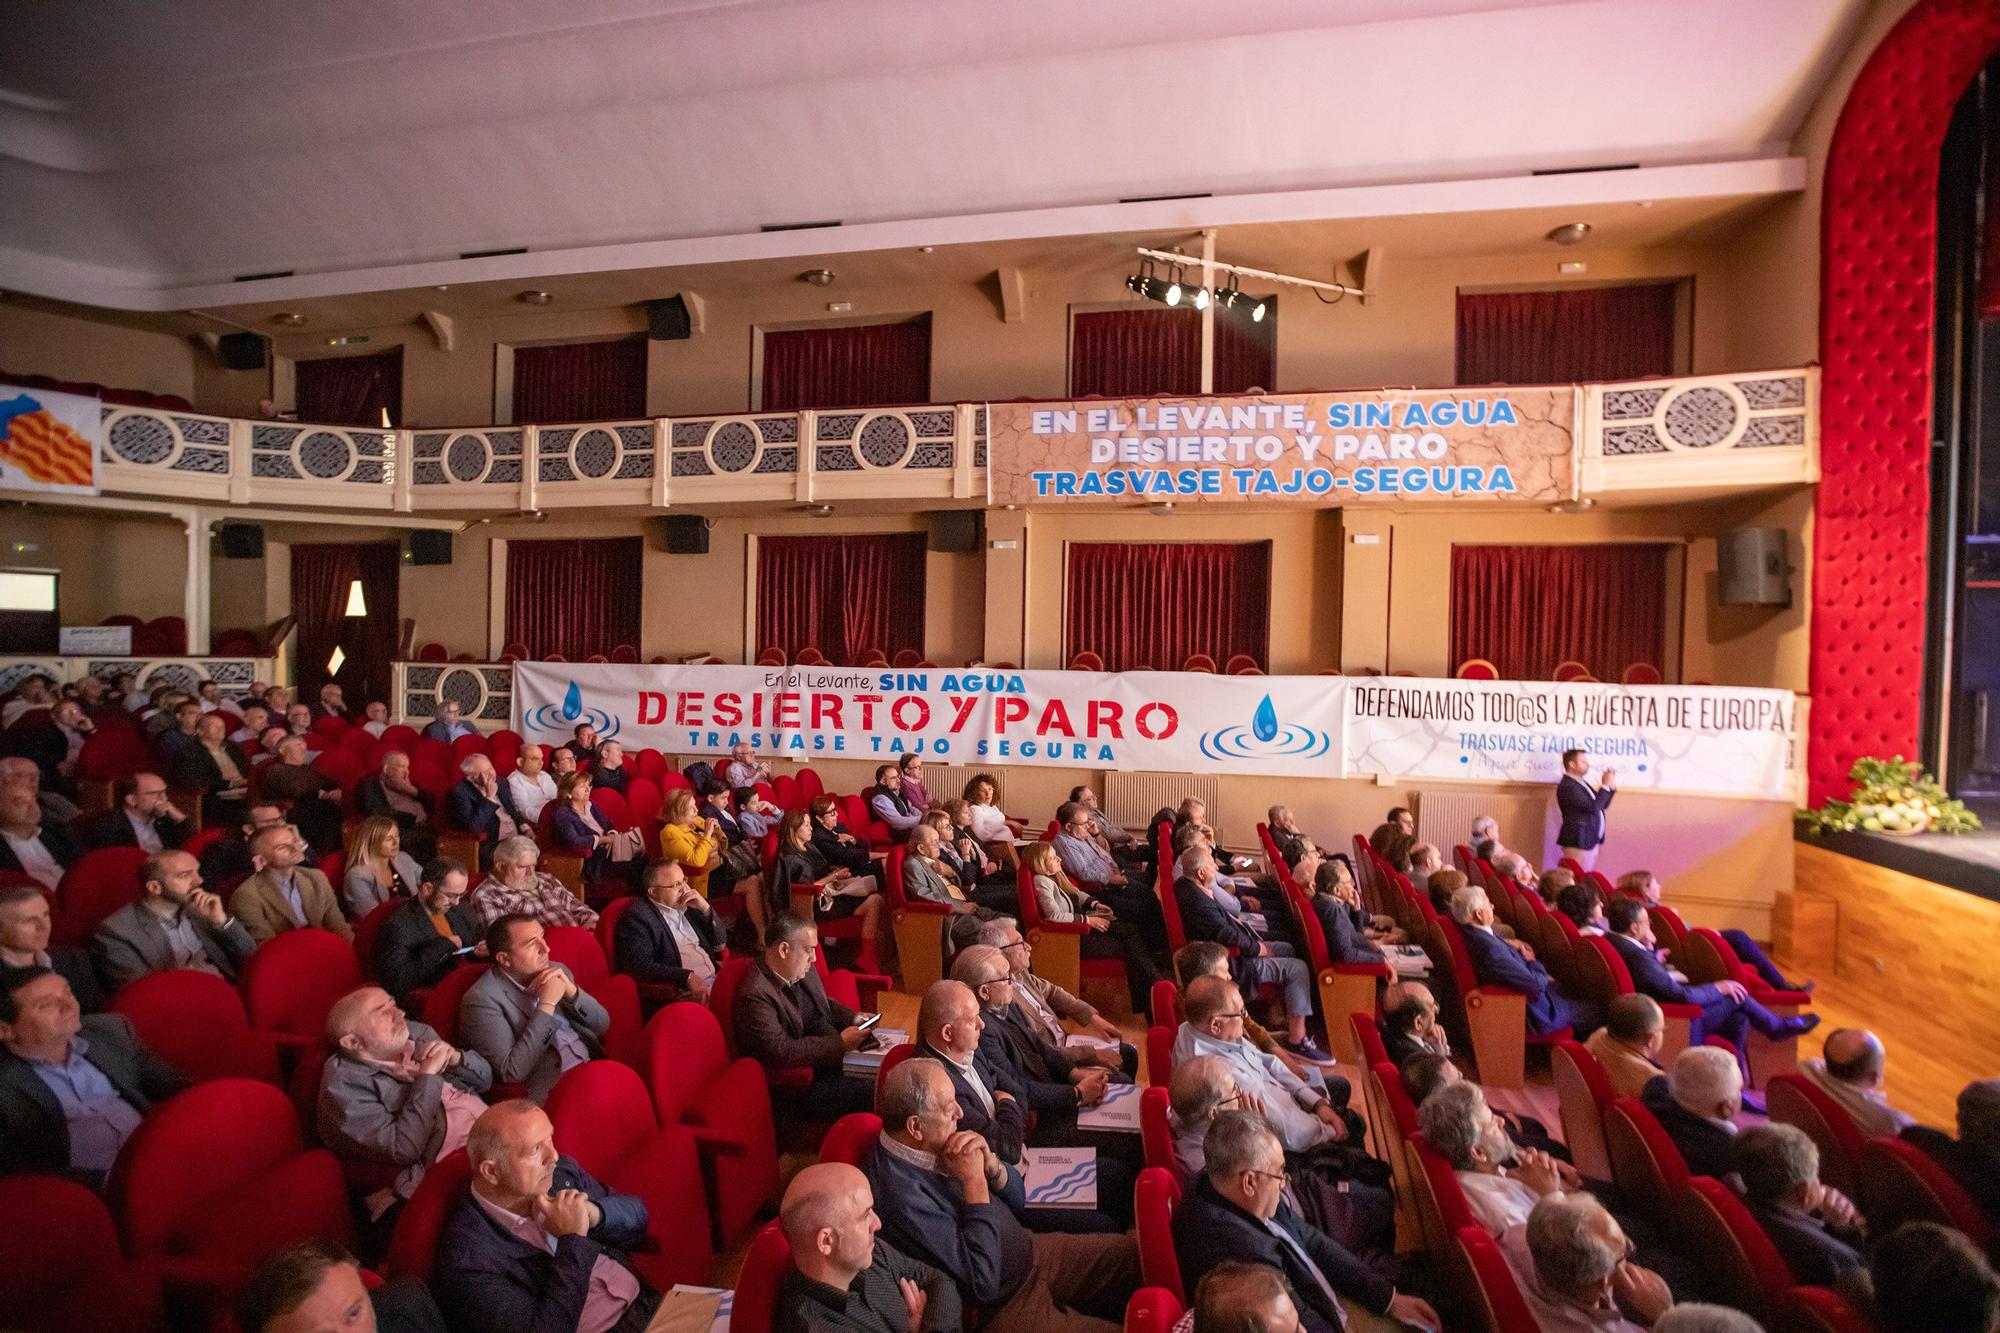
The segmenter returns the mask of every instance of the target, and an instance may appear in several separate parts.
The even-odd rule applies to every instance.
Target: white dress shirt
[[[40,840],[38,836],[21,839],[10,833],[0,833],[14,853],[24,872],[39,881],[52,892],[56,890],[63,874],[63,868]]]
[[[716,972],[715,963],[688,921],[684,910],[654,903],[678,946],[682,967],[706,984],[712,982]]]

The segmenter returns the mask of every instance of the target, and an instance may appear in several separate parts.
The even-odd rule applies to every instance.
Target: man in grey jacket
[[[611,1023],[607,1010],[578,986],[567,968],[551,961],[542,923],[529,915],[516,914],[499,917],[487,930],[486,941],[494,966],[468,990],[460,1005],[458,1034],[467,1049],[484,1056],[496,1081],[524,1083],[526,1097],[539,1105],[564,1071],[604,1054],[601,1040]]]
[[[91,951],[98,973],[107,990],[113,992],[141,976],[178,967],[212,972],[233,983],[241,964],[257,947],[247,929],[227,912],[219,897],[203,890],[197,857],[182,851],[164,851],[150,857],[141,865],[139,898],[105,918],[92,938]]]
[[[324,1066],[316,1111],[321,1142],[341,1158],[403,1168],[391,1184],[366,1197],[371,1220],[377,1220],[414,1190],[429,1165],[465,1144],[474,1122],[488,1107],[480,1096],[492,1083],[492,1068],[478,1051],[461,1051],[441,1039],[431,1027],[407,1019],[386,989],[365,986],[341,998],[329,1013],[324,1034],[332,1051]]]

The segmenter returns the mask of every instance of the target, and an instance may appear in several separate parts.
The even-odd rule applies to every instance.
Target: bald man
[[[1844,1108],[1866,1136],[1897,1136],[1915,1122],[1914,1118],[1890,1106],[1885,1091],[1886,1051],[1878,1036],[1865,1029],[1841,1028],[1827,1034],[1821,1057],[1799,1061],[1798,1071]]]
[[[962,1327],[962,1307],[956,1286],[940,1270],[907,1256],[877,1236],[881,1228],[868,1178],[856,1166],[830,1161],[805,1168],[793,1180],[781,1200],[779,1220],[794,1264],[781,1283],[775,1305],[774,1333],[955,1333]]]

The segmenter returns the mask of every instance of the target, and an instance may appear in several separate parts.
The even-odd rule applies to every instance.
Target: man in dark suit
[[[333,1242],[315,1239],[291,1246],[264,1260],[239,1292],[234,1312],[241,1333],[306,1333],[323,1329],[372,1330],[376,1333],[446,1333],[446,1324],[427,1286],[413,1277],[396,1278],[371,1290],[364,1283],[357,1261]]]
[[[1598,786],[1593,788],[1588,781],[1589,755],[1582,749],[1569,749],[1562,756],[1563,776],[1558,783],[1557,800],[1561,823],[1557,841],[1560,853],[1575,860],[1587,870],[1594,868],[1598,850],[1606,837],[1606,813],[1615,795],[1616,770],[1604,769]]]
[[[530,1101],[509,1101],[488,1109],[475,1123],[466,1146],[474,1177],[444,1223],[434,1254],[433,1289],[452,1326],[459,1329],[573,1330],[582,1327],[637,1333],[648,1326],[661,1295],[628,1266],[624,1255],[645,1241],[649,1217],[644,1201],[609,1189],[555,1150],[550,1119]]]
[[[25,873],[36,879],[52,892],[58,887],[64,870],[79,858],[80,852],[61,827],[44,824],[36,794],[25,786],[16,784],[0,789],[0,869]]]
[[[107,1014],[84,1018],[66,979],[46,968],[24,967],[0,971],[0,1174],[37,1172],[69,1175],[96,1189],[149,1106],[186,1086],[184,1075],[146,1051],[126,1017]]]
[[[1028,1114],[1024,1091],[1004,1066],[995,1066],[980,1047],[984,1024],[979,999],[967,985],[955,980],[939,980],[928,989],[919,1004],[917,1057],[936,1059],[945,1070],[962,1111],[961,1129],[979,1134],[1005,1163],[1019,1165],[1025,1141]]]
[[[2000,1228],[2000,1079],[1986,1079],[1967,1084],[1956,1101],[1957,1139],[1929,1126],[1911,1125],[1900,1136],[1936,1160],[1978,1204],[1991,1223]]]
[[[241,965],[257,946],[246,928],[229,913],[218,896],[204,891],[197,859],[184,851],[168,851],[149,858],[141,867],[138,899],[110,914],[99,925],[91,941],[92,958],[104,986],[112,992],[143,975],[176,968],[191,968],[211,972],[234,984]]]
[[[1337,1301],[1342,1297],[1375,1314],[1432,1329],[1442,1327],[1437,1315],[1422,1299],[1398,1293],[1393,1284],[1308,1223],[1283,1202],[1287,1165],[1282,1144],[1263,1118],[1250,1111],[1228,1110],[1214,1116],[1203,1142],[1204,1169],[1174,1212],[1172,1228],[1184,1286],[1194,1288],[1209,1271],[1227,1261],[1265,1264],[1282,1274],[1299,1314],[1301,1328],[1311,1333],[1335,1333],[1347,1323]]]
[[[1620,895],[1606,909],[1607,937],[1625,964],[1635,990],[1661,1003],[1696,1005],[1702,1010],[1700,1031],[1692,1037],[1698,1043],[1704,1034],[1720,1035],[1742,1051],[1747,1028],[1769,1037],[1780,1038],[1807,1033],[1820,1023],[1820,1014],[1779,1017],[1749,995],[1743,984],[1731,980],[1695,986],[1675,977],[1658,957],[1656,939],[1643,903]]]
[[[492,851],[500,838],[520,833],[533,834],[532,826],[523,827],[512,812],[506,788],[500,783],[491,759],[484,755],[474,753],[466,756],[460,763],[462,778],[446,792],[446,815],[449,825],[474,834],[479,838],[481,871],[490,870]]]
[[[463,961],[484,954],[483,936],[472,910],[464,904],[469,878],[465,867],[453,859],[437,858],[423,868],[418,894],[390,913],[380,926],[373,947],[374,972],[382,985],[408,1009],[412,991],[434,985]],[[476,956],[459,953],[467,948],[477,948]]]
[[[1733,1161],[1743,1182],[1745,1202],[1787,1264],[1793,1284],[1832,1287],[1847,1272],[1865,1267],[1863,1227],[1853,1204],[1838,1191],[1823,1185],[1818,1178],[1818,1152],[1812,1140],[1799,1127],[1772,1122],[1742,1131],[1734,1145]]]
[[[485,942],[494,965],[467,990],[459,1006],[458,1033],[462,1046],[484,1056],[499,1082],[523,1082],[526,1096],[539,1105],[565,1071],[604,1055],[603,1040],[612,1019],[601,1003],[579,987],[566,965],[551,961],[543,925],[525,914],[499,917],[486,931]]]
[[[0,890],[0,967],[45,967],[65,977],[85,1014],[103,1009],[105,999],[87,952],[79,947],[51,945],[52,911],[49,898],[40,890],[23,885]]]
[[[809,1120],[829,1121],[853,1112],[873,1110],[873,1088],[870,1079],[844,1076],[842,1064],[847,1053],[859,1049],[866,1037],[853,1010],[828,998],[814,968],[819,938],[812,922],[786,911],[768,923],[764,954],[748,969],[734,999],[733,1021],[737,1049],[770,1069],[811,1068],[813,1083],[802,1089],[786,1089],[792,1113]]]
[[[173,785],[203,793],[203,817],[211,826],[236,824],[242,819],[251,765],[242,748],[227,739],[227,726],[221,715],[205,714],[196,726],[196,743],[183,750],[172,762]]]
[[[1718,1047],[1700,1046],[1681,1050],[1667,1075],[1653,1079],[1643,1090],[1641,1099],[1678,1148],[1691,1174],[1734,1180],[1734,1151],[1737,1129],[1734,1118],[1741,1109],[1742,1076],[1735,1057]]]
[[[224,836],[213,840],[199,855],[202,881],[222,891],[233,886],[231,882],[246,878],[257,870],[250,842],[262,829],[279,827],[288,822],[282,808],[275,803],[260,801],[245,809],[243,823],[227,830]]]
[[[113,788],[114,807],[88,819],[81,831],[81,843],[87,850],[115,846],[138,847],[150,853],[179,848],[195,830],[193,824],[171,802],[165,780],[149,771],[119,777]]]
[[[780,1207],[780,1222],[793,1262],[780,1283],[772,1319],[776,1333],[957,1333],[963,1329],[962,1305],[953,1282],[937,1269],[900,1253],[879,1237],[873,1195],[865,1175],[846,1163],[825,1162],[802,1169],[788,1185]]]
[[[723,931],[706,901],[688,882],[684,867],[673,860],[652,863],[646,871],[644,900],[632,904],[619,917],[613,937],[615,968],[639,982],[672,987],[677,998],[705,1002],[722,958]]]
[[[1205,940],[1238,950],[1230,964],[1233,977],[1245,995],[1256,995],[1261,982],[1271,982],[1281,987],[1287,1032],[1282,1044],[1294,1055],[1316,1063],[1329,1057],[1307,1038],[1306,1023],[1312,1012],[1311,972],[1307,962],[1295,956],[1290,944],[1265,941],[1250,925],[1228,911],[1213,895],[1218,873],[1213,853],[1203,846],[1191,846],[1179,857],[1173,889],[1186,936],[1191,940]]]
[[[1570,1026],[1579,1040],[1600,1024],[1601,1018],[1593,1004],[1563,994],[1527,946],[1516,940],[1503,941],[1493,932],[1494,910],[1483,887],[1468,885],[1455,892],[1450,903],[1452,917],[1460,928],[1478,983],[1518,991],[1527,997],[1526,1020],[1528,1032],[1541,1037]]]

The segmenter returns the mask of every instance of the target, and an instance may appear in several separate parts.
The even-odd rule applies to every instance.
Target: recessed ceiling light
[[[533,305],[548,305],[555,299],[549,291],[537,289],[528,289],[517,294],[517,300],[523,303]]]
[[[808,284],[823,287],[830,285],[835,280],[835,275],[831,270],[823,269],[817,269],[804,272],[799,275],[799,280]]]
[[[934,252],[935,247],[931,245],[925,245],[920,247],[920,253],[929,254]]]
[[[442,292],[450,290],[449,284],[437,284],[434,288],[435,291]]]
[[[1651,200],[1638,201],[1637,206],[1641,209],[1652,209],[1655,205],[1655,201]]]
[[[292,328],[304,326],[307,321],[304,315],[294,312],[280,312],[270,316],[269,322],[276,325]]]
[[[1559,245],[1570,246],[1578,244],[1591,234],[1593,229],[1592,224],[1585,222],[1575,222],[1555,227],[1545,235],[1547,239]]]

